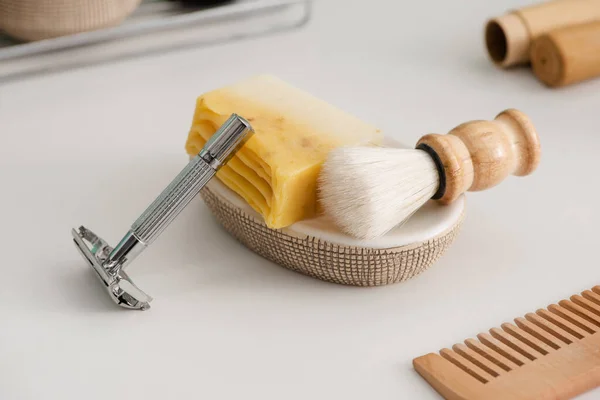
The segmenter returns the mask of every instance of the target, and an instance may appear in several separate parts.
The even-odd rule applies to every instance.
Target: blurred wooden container
[[[531,61],[533,72],[540,81],[551,87],[561,87],[600,76],[600,21],[571,26],[554,30],[537,38],[533,43],[531,51]]]
[[[139,6],[142,0],[6,0],[0,0],[0,29],[13,38],[24,41],[35,41],[84,32],[118,25]]]
[[[538,3],[510,11],[505,14],[487,21],[485,29],[485,42],[490,59],[501,68],[505,68],[530,63],[530,50],[533,41],[542,35],[556,29],[600,20],[600,0],[558,0],[540,1]]]

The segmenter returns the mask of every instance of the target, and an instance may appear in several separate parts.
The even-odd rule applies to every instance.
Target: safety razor
[[[243,118],[233,113],[224,124],[211,137],[203,148],[182,170],[137,219],[128,231],[114,248],[101,238],[83,226],[72,230],[73,239],[77,248],[102,282],[111,297],[119,306],[129,309],[145,310],[149,308],[152,298],[137,287],[126,273],[125,268],[143,251],[158,238],[161,234],[200,191],[215,175],[218,171],[253,133],[251,125]]]

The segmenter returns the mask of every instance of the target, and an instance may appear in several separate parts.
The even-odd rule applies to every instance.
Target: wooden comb
[[[437,353],[426,354],[413,360],[414,369],[447,400],[463,400],[482,399],[489,400],[526,399],[561,400],[570,399],[600,385],[600,285],[541,310],[515,319],[515,324],[507,323],[501,325],[501,329],[493,328],[488,332],[477,335],[478,340],[468,339],[462,343],[453,345],[452,350],[446,348]]]

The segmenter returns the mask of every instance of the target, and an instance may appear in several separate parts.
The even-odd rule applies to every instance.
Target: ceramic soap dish
[[[403,282],[421,273],[433,265],[451,245],[458,234],[465,214],[465,199],[463,195],[451,205],[442,205],[432,200],[415,213],[407,222],[380,238],[369,241],[359,241],[340,232],[324,216],[299,222],[282,229],[271,229],[263,222],[263,218],[240,197],[215,178],[201,191],[201,195],[211,212],[228,233],[254,252],[269,260],[286,268],[324,281],[353,286],[377,286]],[[403,147],[395,141],[384,139],[385,146]]]

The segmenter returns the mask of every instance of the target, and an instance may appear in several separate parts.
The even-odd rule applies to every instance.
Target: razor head
[[[129,309],[146,310],[150,308],[151,297],[142,291],[134,284],[126,273],[121,269],[115,272],[107,267],[105,263],[113,249],[108,243],[86,228],[82,226],[78,230],[72,229],[73,240],[77,248],[84,258],[96,273],[96,274],[103,283],[113,301],[120,306]]]

